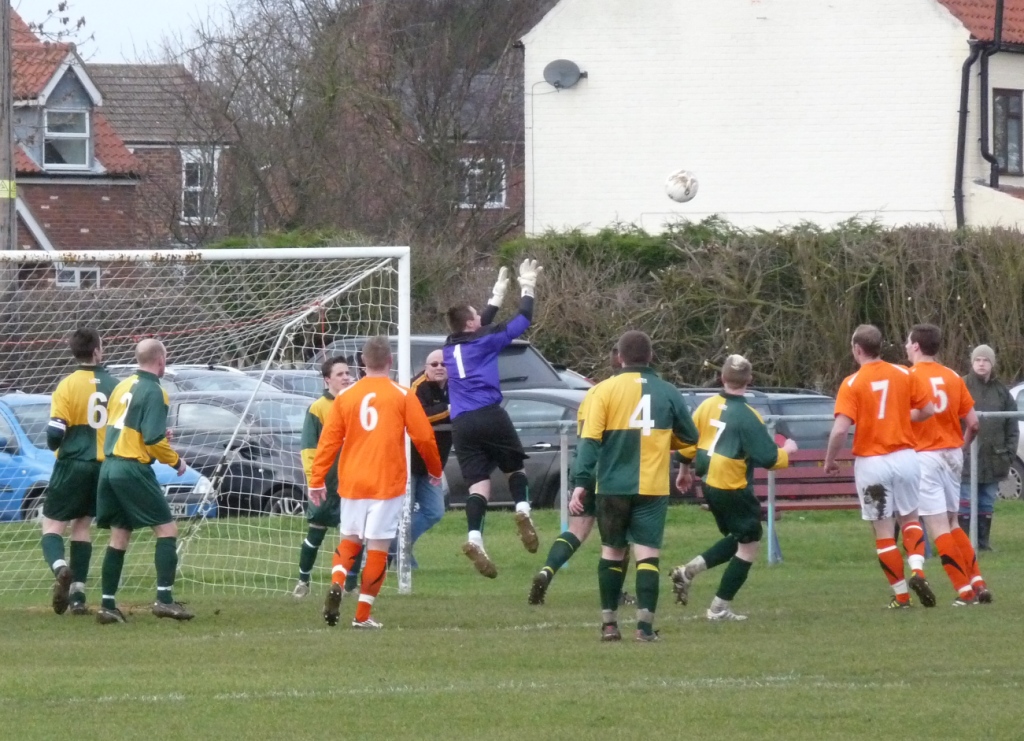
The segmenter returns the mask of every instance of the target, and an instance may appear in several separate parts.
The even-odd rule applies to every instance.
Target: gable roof
[[[997,0],[936,0],[948,9],[969,31],[974,38],[985,41],[992,41],[994,36],[995,14]],[[1024,44],[1024,0],[1004,0],[1002,41],[1007,43]]]
[[[44,44],[37,42],[26,44],[14,44],[11,49],[13,97],[17,101],[34,100],[40,96],[66,60],[73,47],[68,44]]]
[[[134,144],[169,144],[200,143],[218,141],[223,137],[204,107],[202,90],[199,84],[182,64],[95,64],[88,67],[88,71],[103,93],[105,100],[104,112],[125,141]]]
[[[10,20],[10,29],[12,45],[23,44],[41,43],[29,25],[22,19],[18,13],[12,10]]]

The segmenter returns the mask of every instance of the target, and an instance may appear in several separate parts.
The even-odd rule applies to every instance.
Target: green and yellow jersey
[[[180,458],[166,439],[167,416],[169,399],[157,376],[149,372],[140,370],[117,385],[112,394],[108,406],[108,424],[106,434],[105,455],[151,464],[155,459],[176,468]]]
[[[722,490],[744,490],[752,487],[754,467],[776,469],[788,467],[788,453],[776,445],[758,412],[748,405],[743,396],[723,392],[707,399],[698,406],[693,417],[700,434],[697,444],[680,450],[680,459],[689,464],[696,460],[695,471],[707,486]]]
[[[52,395],[50,420],[47,427],[47,446],[61,459],[94,462],[103,460],[108,401],[118,381],[101,366],[81,366],[61,381]]]
[[[578,447],[574,476],[575,484],[602,495],[632,495],[667,496],[670,492],[670,473],[671,451],[697,442],[698,434],[686,405],[677,389],[661,379],[648,367],[626,368],[589,391],[579,416],[585,419]]]
[[[325,390],[322,396],[311,404],[305,415],[301,436],[301,457],[305,478],[308,486],[317,447],[327,414],[335,398],[329,391]],[[329,494],[337,494],[338,476],[338,465],[337,459],[325,478],[325,484]]]

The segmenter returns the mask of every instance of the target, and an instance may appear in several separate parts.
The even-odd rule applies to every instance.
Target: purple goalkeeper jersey
[[[498,360],[499,353],[527,330],[531,320],[521,312],[506,323],[485,326],[473,333],[450,336],[443,348],[443,357],[448,376],[448,382],[451,416],[453,420],[461,414],[501,402],[500,379]]]

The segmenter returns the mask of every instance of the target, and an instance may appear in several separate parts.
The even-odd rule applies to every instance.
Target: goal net
[[[67,336],[78,327],[95,327],[103,339],[104,364],[120,379],[135,372],[134,346],[144,338],[160,339],[168,349],[168,370],[162,382],[170,397],[168,439],[191,466],[183,478],[161,463],[153,466],[179,526],[179,592],[286,592],[297,580],[300,548],[307,529],[301,432],[307,409],[324,391],[319,367],[327,357],[345,356],[357,377],[361,339],[379,334],[394,337],[396,380],[409,384],[409,248],[329,248],[69,253],[0,252],[0,441],[7,445],[0,455],[0,594],[48,590],[54,581],[41,555],[39,516],[54,458],[45,445],[51,391],[76,365],[67,348]],[[152,534],[147,530],[135,533],[125,563],[121,592],[155,589]],[[314,589],[327,583],[338,529],[329,528],[312,576]],[[107,532],[93,529],[94,546],[88,593],[95,604]],[[401,553],[401,573],[387,582],[408,592],[412,579]]]

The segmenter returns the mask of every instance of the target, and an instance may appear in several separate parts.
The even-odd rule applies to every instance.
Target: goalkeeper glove
[[[520,266],[519,271],[519,283],[523,296],[534,297],[537,280],[543,268],[538,265],[536,260],[525,259]]]
[[[492,290],[492,295],[488,302],[489,305],[500,308],[508,289],[509,281],[508,269],[505,267],[500,268],[498,278]]]

